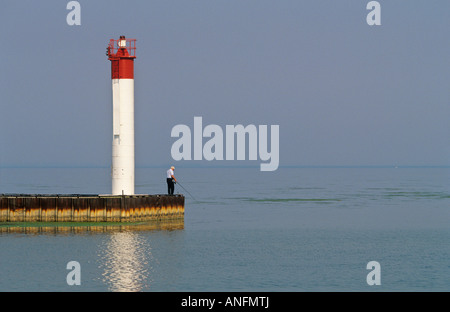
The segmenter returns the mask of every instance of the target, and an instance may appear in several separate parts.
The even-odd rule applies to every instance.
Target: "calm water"
[[[103,232],[83,230],[0,234],[0,291],[298,291],[450,291],[450,168],[281,168],[274,172],[260,172],[258,168],[228,168],[194,169],[177,167],[176,176],[182,184],[195,198],[190,197],[178,184],[175,191],[186,194],[186,211],[184,227],[177,229],[119,228]],[[110,192],[110,170],[105,168],[55,169],[0,169],[0,193],[60,193],[101,194]],[[136,174],[136,193],[166,193],[165,168],[138,168]],[[381,268],[381,286],[369,286],[366,281],[368,261],[379,261]],[[78,261],[81,266],[81,286],[67,286],[68,261]]]

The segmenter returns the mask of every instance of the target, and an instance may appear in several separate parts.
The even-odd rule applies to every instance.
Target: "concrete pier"
[[[180,219],[184,219],[184,209],[185,197],[182,195],[124,195],[120,196],[110,195],[81,195],[77,194],[61,195],[41,195],[19,194],[0,194],[0,222],[126,222],[149,221]]]

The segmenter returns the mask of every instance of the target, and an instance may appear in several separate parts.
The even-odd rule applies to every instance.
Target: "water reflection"
[[[102,254],[100,254],[101,266],[103,270],[103,282],[108,285],[110,291],[124,292],[131,291],[142,291],[149,287],[151,282],[150,277],[151,268],[150,264],[152,260],[151,247],[140,237],[139,233],[127,231],[111,233],[109,240],[105,244]]]
[[[177,230],[184,229],[184,219],[176,219],[175,220],[148,222],[144,222],[130,225],[125,223],[113,223],[104,225],[100,222],[93,225],[77,223],[77,225],[73,225],[69,222],[65,223],[51,222],[46,223],[44,222],[25,223],[19,222],[10,222],[0,223],[0,234],[7,233],[34,234],[66,234],[70,235],[77,234],[85,234],[87,235],[99,233],[113,233],[126,230],[133,231],[171,230]]]
[[[184,230],[184,219],[172,220],[131,224],[96,223],[91,224],[87,223],[75,226],[74,223],[16,223],[0,224],[0,237],[27,236],[51,236],[64,238],[64,242],[72,242],[83,244],[87,253],[79,256],[77,249],[60,252],[56,250],[59,256],[76,255],[75,259],[83,263],[82,276],[86,281],[92,278],[93,284],[85,283],[82,287],[91,287],[95,290],[121,292],[130,292],[147,291],[154,287],[154,281],[169,279],[170,283],[178,277],[173,262],[179,259],[177,252],[180,250],[178,230]],[[163,267],[160,263],[160,258],[165,260]],[[154,256],[153,250],[156,250],[157,257]],[[169,248],[160,248],[161,244]]]
[[[104,242],[100,247],[98,259],[100,263],[99,267],[103,271],[102,276],[102,282],[107,285],[109,291],[122,292],[129,292],[148,291],[152,283],[153,265],[159,261],[153,257],[152,248],[149,241],[149,231],[160,230],[166,230],[170,231],[184,229],[184,220],[172,221],[168,222],[148,223],[144,225],[128,227],[119,231],[111,231]]]

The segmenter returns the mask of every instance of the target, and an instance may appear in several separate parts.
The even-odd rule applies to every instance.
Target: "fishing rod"
[[[187,191],[177,180],[176,184],[177,184],[183,188],[194,200],[196,200],[189,191]]]

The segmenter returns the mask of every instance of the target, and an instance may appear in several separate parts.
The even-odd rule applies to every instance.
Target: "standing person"
[[[174,193],[174,183],[176,183],[176,178],[174,177],[174,173],[175,167],[173,166],[168,170],[167,171],[167,177],[168,193],[169,195],[173,195]]]

